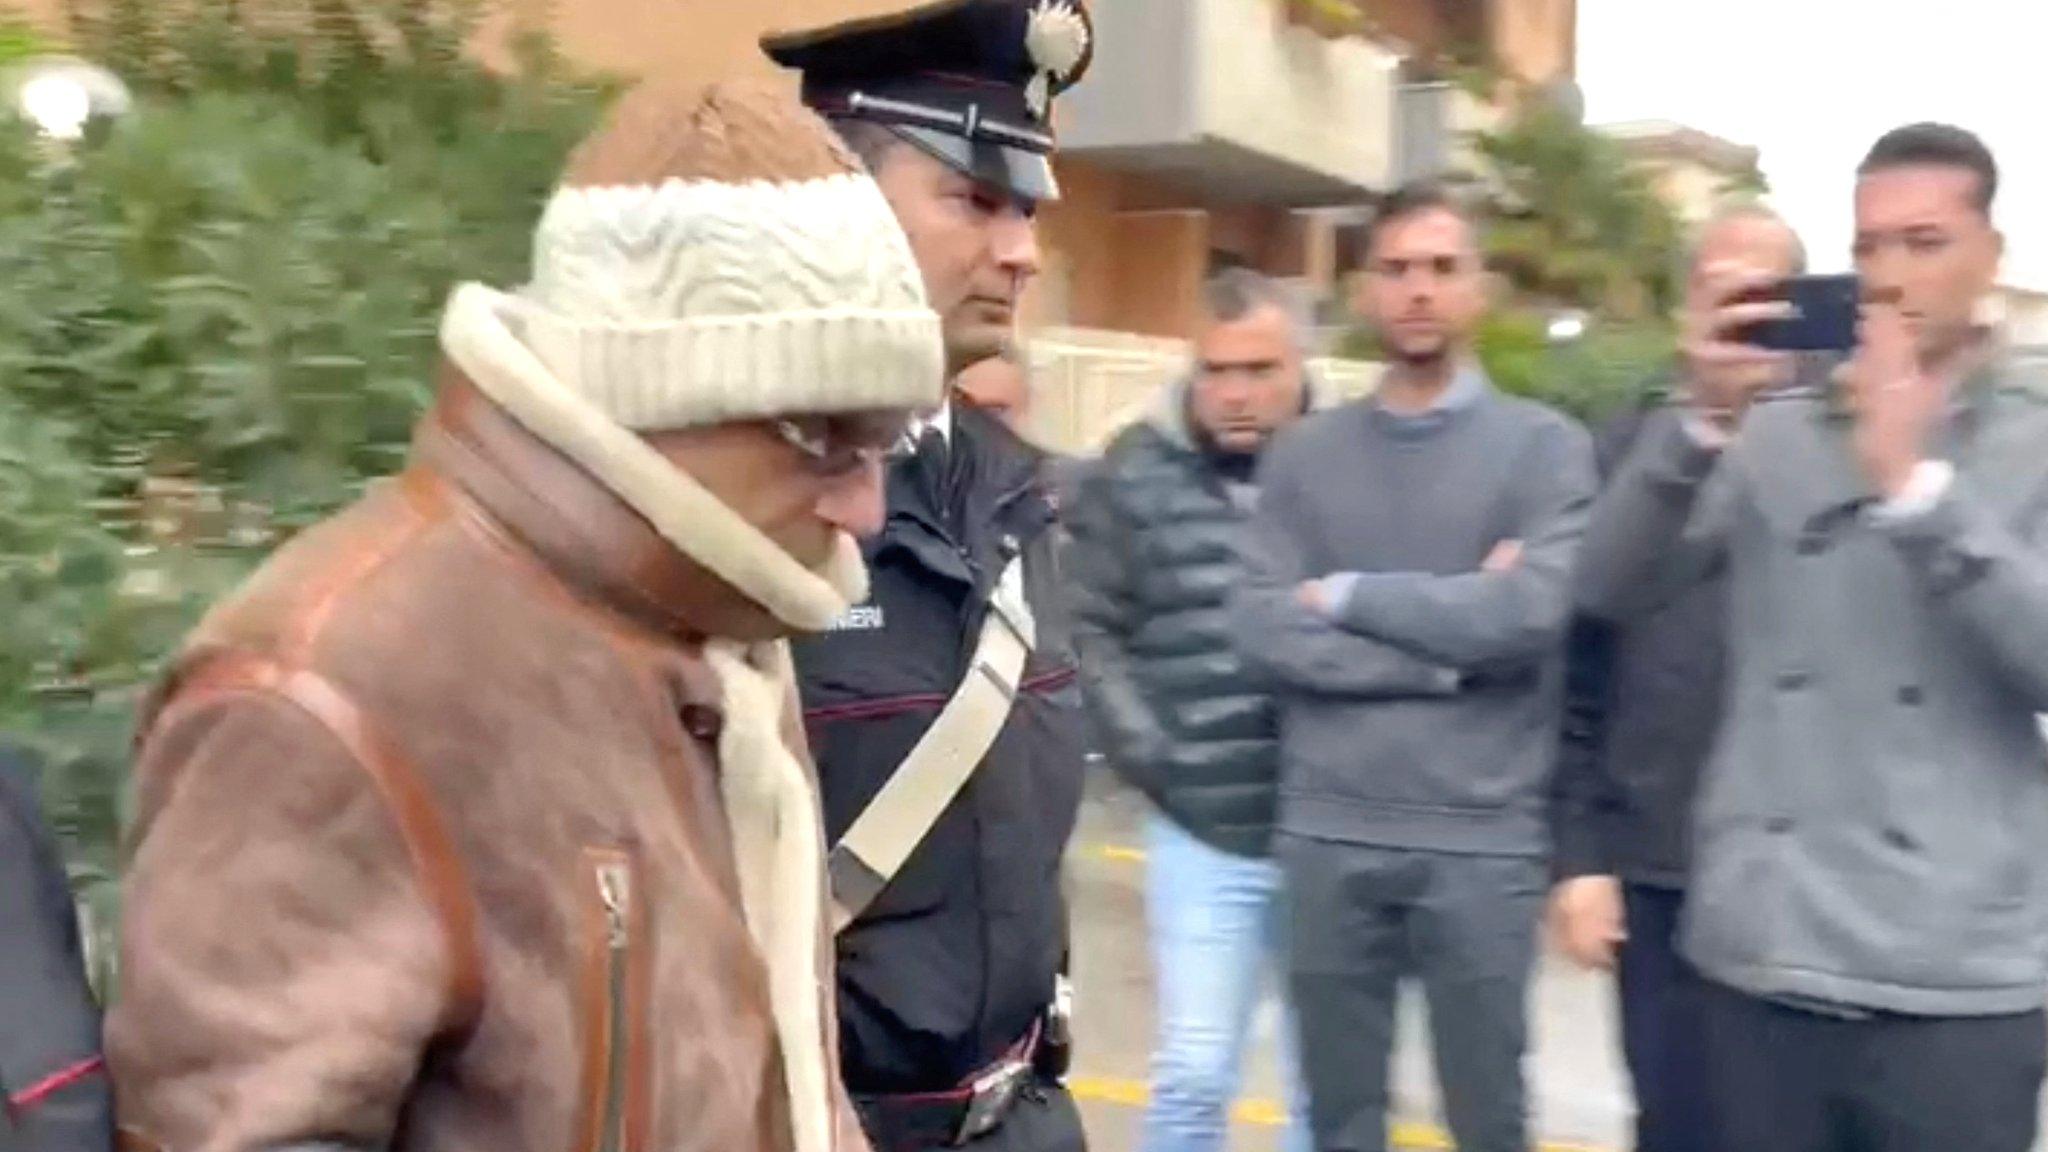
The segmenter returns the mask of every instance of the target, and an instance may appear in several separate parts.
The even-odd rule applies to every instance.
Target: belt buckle
[[[964,1146],[994,1131],[1008,1115],[1029,1080],[1031,1066],[1027,1061],[1011,1058],[1003,1061],[972,1083],[967,1107],[954,1140],[954,1147]]]

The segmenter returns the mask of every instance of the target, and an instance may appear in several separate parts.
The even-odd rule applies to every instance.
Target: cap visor
[[[983,141],[972,141],[954,134],[911,125],[890,124],[891,130],[934,157],[979,182],[1004,189],[1017,196],[1035,203],[1053,201],[1059,198],[1058,184],[1050,162],[1045,155]]]

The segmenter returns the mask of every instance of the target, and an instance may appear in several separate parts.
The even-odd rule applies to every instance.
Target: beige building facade
[[[1707,219],[1735,186],[1757,171],[1760,151],[1685,125],[1667,121],[1636,121],[1604,125],[1600,130],[1619,142],[1631,157],[1649,172],[1660,195],[1689,227]]]
[[[1448,58],[1482,61],[1519,88],[1571,77],[1576,43],[1576,0],[1315,0],[1351,8],[1358,17],[1341,36],[1303,20],[1302,0],[1089,0],[1099,40],[1093,71],[1056,109],[1063,199],[1041,210],[1042,273],[1027,298],[1024,319],[1043,380],[1070,400],[1041,405],[1048,443],[1081,449],[1132,409],[1134,398],[1179,370],[1199,315],[1200,285],[1219,264],[1244,264],[1281,278],[1341,322],[1341,286],[1373,203],[1403,179],[1460,163],[1462,132],[1474,126],[1473,99],[1449,84],[1417,82]],[[792,81],[757,50],[764,33],[901,10],[913,0],[485,0],[489,12],[476,50],[487,61],[508,65],[514,32],[545,27],[570,59],[614,76],[675,75]],[[23,0],[31,16],[56,27],[66,0]],[[1333,364],[1331,372],[1362,388],[1370,373]]]
[[[1576,42],[1576,0],[1315,0],[1357,12],[1356,33],[1332,37],[1304,22],[1302,0],[1090,0],[1099,36],[1095,69],[1057,113],[1065,153],[1057,168],[1067,196],[1042,215],[1046,269],[1029,302],[1026,322],[1185,338],[1195,323],[1199,285],[1217,263],[1244,263],[1295,282],[1315,301],[1333,301],[1344,270],[1343,233],[1378,196],[1417,170],[1418,157],[1455,154],[1458,124],[1425,98],[1431,88],[1408,80],[1413,63],[1453,56],[1482,58],[1511,80],[1533,85],[1571,76]],[[485,59],[506,63],[512,32],[545,26],[571,59],[611,74],[782,77],[755,47],[762,33],[899,10],[912,0],[485,0],[489,13],[478,50]],[[17,0],[31,17],[57,27],[66,0]]]
[[[1064,154],[1057,166],[1065,197],[1041,216],[1046,268],[1029,299],[1025,323],[1183,339],[1196,323],[1200,284],[1217,263],[1244,263],[1296,283],[1311,300],[1332,301],[1343,274],[1344,209],[1367,205],[1412,171],[1420,131],[1456,138],[1449,123],[1417,125],[1413,86],[1403,82],[1402,60],[1456,52],[1480,54],[1514,80],[1535,84],[1571,76],[1576,42],[1576,0],[1340,0],[1360,11],[1367,33],[1331,38],[1301,23],[1291,0],[1091,0],[1099,46],[1094,71],[1057,112]],[[761,33],[901,9],[907,0],[511,0],[493,19],[491,45],[519,22],[546,22],[570,57],[619,74],[777,75],[754,46]]]

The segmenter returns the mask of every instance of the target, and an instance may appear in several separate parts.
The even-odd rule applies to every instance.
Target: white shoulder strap
[[[1012,709],[1028,654],[1036,643],[1036,626],[1024,593],[1021,555],[1009,561],[1000,576],[967,675],[916,745],[831,851],[828,862],[833,897],[834,933],[842,931],[881,894],[946,810],[990,749]]]

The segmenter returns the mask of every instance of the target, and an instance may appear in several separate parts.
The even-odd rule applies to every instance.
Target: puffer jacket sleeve
[[[1164,727],[1136,681],[1128,644],[1139,618],[1130,551],[1133,527],[1117,504],[1114,456],[1087,470],[1065,515],[1069,533],[1066,583],[1073,610],[1075,639],[1081,666],[1084,696],[1102,753],[1121,777],[1156,802],[1162,796],[1168,740]]]
[[[112,1106],[99,1045],[99,1013],[88,985],[74,907],[59,853],[36,802],[34,776],[26,763],[13,755],[0,755],[0,1090],[6,1102],[4,1123],[0,1123],[0,1147],[27,1152],[105,1152],[112,1144]]]

